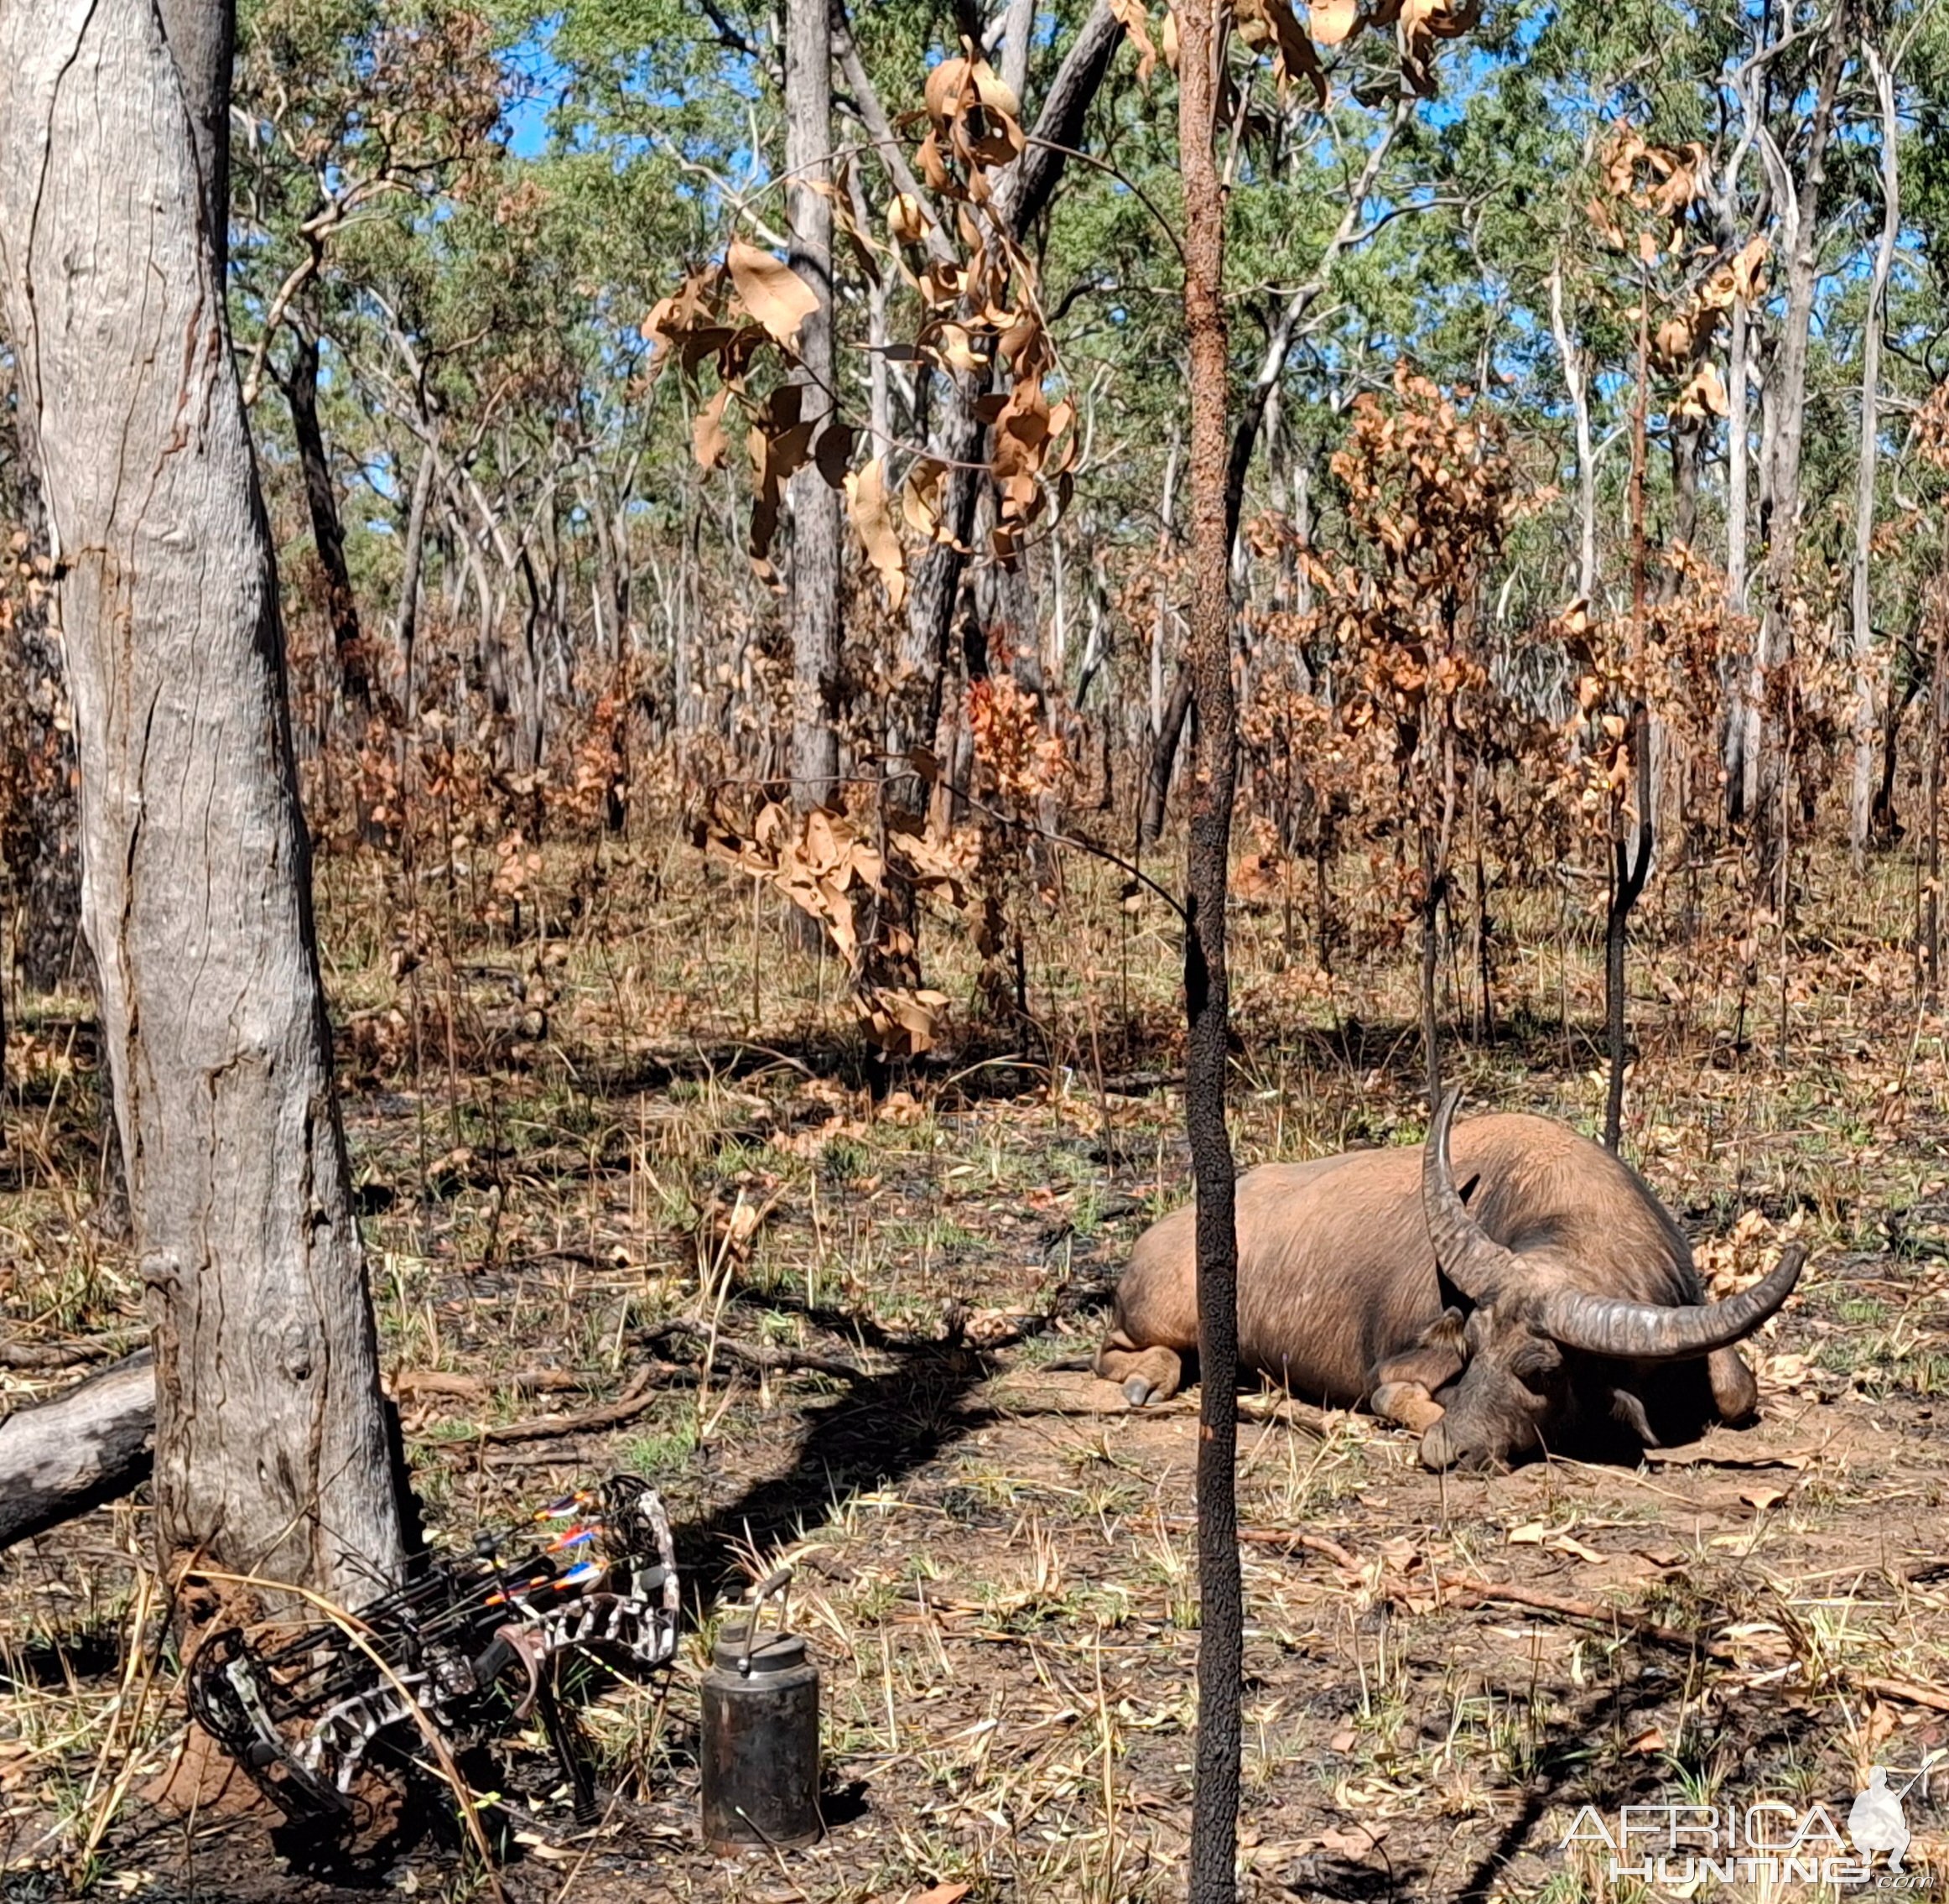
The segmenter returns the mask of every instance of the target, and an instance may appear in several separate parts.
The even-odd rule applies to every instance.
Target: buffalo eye
[[[1532,1387],[1555,1373],[1562,1366],[1562,1352],[1554,1343],[1543,1340],[1533,1339],[1517,1346],[1511,1354],[1509,1364],[1510,1372],[1516,1379]]]

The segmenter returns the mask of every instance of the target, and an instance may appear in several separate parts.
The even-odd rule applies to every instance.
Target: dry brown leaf
[[[1330,47],[1338,45],[1354,34],[1359,23],[1358,0],[1310,0],[1309,11],[1312,36],[1322,44]]]
[[[902,192],[896,195],[890,203],[886,212],[886,222],[890,235],[898,242],[917,244],[924,242],[929,222],[925,211],[919,200],[912,195]]]
[[[891,611],[897,614],[903,606],[907,589],[907,575],[903,552],[886,495],[884,460],[876,455],[860,469],[845,478],[849,515],[869,562],[881,578]]]
[[[1276,69],[1282,82],[1292,82],[1302,76],[1312,86],[1318,105],[1324,107],[1328,97],[1325,72],[1307,29],[1300,23],[1286,0],[1234,0],[1240,39],[1255,49],[1270,49],[1275,57]]]
[[[813,451],[813,460],[822,476],[834,489],[843,489],[857,434],[851,425],[836,420],[829,422],[818,436]]]
[[[902,508],[907,523],[918,532],[931,540],[944,539],[941,515],[941,486],[948,470],[945,464],[922,457],[913,464],[902,490]]]
[[[728,263],[735,290],[746,311],[781,346],[792,347],[806,318],[818,309],[818,295],[786,263],[735,237],[729,246]]]
[[[1730,415],[1729,395],[1716,367],[1708,362],[1702,365],[1680,395],[1675,406],[1679,415],[1702,419],[1708,415],[1725,418]]]
[[[1158,60],[1158,50],[1150,38],[1148,17],[1145,0],[1109,0],[1111,14],[1123,27],[1138,55],[1137,77],[1140,84],[1146,86]]]
[[[700,409],[693,422],[692,437],[695,458],[700,467],[707,471],[718,469],[729,452],[730,441],[722,424],[722,416],[731,392],[728,386],[719,390]]]

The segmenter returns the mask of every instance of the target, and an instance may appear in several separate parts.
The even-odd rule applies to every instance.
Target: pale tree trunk
[[[1870,553],[1874,528],[1879,414],[1878,386],[1888,286],[1900,226],[1898,152],[1899,128],[1892,75],[1872,44],[1863,47],[1875,86],[1882,128],[1881,157],[1883,221],[1863,327],[1860,421],[1852,586],[1853,653],[1856,681],[1856,717],[1849,813],[1849,844],[1854,866],[1864,863],[1874,791],[1877,729],[1872,651]]]
[[[1187,870],[1185,950],[1187,1122],[1196,1193],[1196,1282],[1201,1390],[1196,1486],[1200,1615],[1195,1772],[1188,1891],[1193,1904],[1234,1904],[1239,1795],[1244,1610],[1236,1521],[1237,1249],[1234,1159],[1227,1123],[1229,993],[1225,918],[1237,744],[1233,678],[1227,431],[1229,371],[1224,290],[1224,203],[1214,149],[1220,64],[1215,0],[1179,0],[1178,160],[1184,184],[1183,302],[1188,354],[1190,566],[1188,665],[1199,717]]]
[[[222,205],[221,183],[199,176],[191,125],[221,127],[227,107],[175,65],[153,8],[48,0],[0,8],[0,226],[5,326],[20,354],[60,578],[54,599],[70,668],[81,782],[85,925],[101,966],[102,1015],[157,1363],[156,1536],[166,1568],[185,1561],[299,1581],[356,1602],[397,1574],[402,1546],[364,1260],[353,1217],[310,907],[309,847],[294,786],[273,562],[240,398],[205,205]],[[195,13],[195,45],[228,34],[215,4]]]
[[[1009,0],[1003,19],[1000,77],[1020,102],[1026,95],[1028,69],[1036,10],[1035,0]]]
[[[423,450],[410,500],[406,527],[398,613],[397,638],[401,658],[403,726],[409,731],[417,715],[418,699],[416,653],[420,591],[427,530],[427,518],[437,466],[437,451],[431,440]]]
[[[1588,398],[1589,382],[1586,361],[1570,337],[1564,313],[1562,266],[1553,267],[1549,279],[1551,328],[1572,408],[1577,472],[1578,512],[1578,596],[1588,603],[1596,584],[1596,477]]]
[[[1819,216],[1825,158],[1845,55],[1844,7],[1837,7],[1828,31],[1806,141],[1804,166],[1796,194],[1784,160],[1770,133],[1762,133],[1762,148],[1776,190],[1789,205],[1785,309],[1769,396],[1773,427],[1770,434],[1767,572],[1757,679],[1759,697],[1755,799],[1752,811],[1762,883],[1770,887],[1786,847],[1781,799],[1788,766],[1781,735],[1765,716],[1764,703],[1772,678],[1792,657],[1791,608],[1795,596],[1800,524],[1806,375],[1811,314],[1819,278]]]
[[[834,414],[833,206],[828,195],[832,153],[831,13],[828,0],[790,0],[787,8],[785,98],[792,221],[790,263],[819,300],[798,333],[803,418],[822,430]],[[839,767],[837,727],[840,632],[840,497],[813,463],[808,463],[792,478],[791,622],[794,672],[793,772],[794,802],[803,810],[826,804],[834,797]]]
[[[1745,614],[1748,594],[1750,398],[1749,360],[1749,320],[1745,300],[1735,295],[1730,315],[1728,386],[1729,401],[1727,549],[1727,599],[1728,610],[1735,616]],[[1726,700],[1723,732],[1728,818],[1737,820],[1744,815],[1751,738],[1746,684],[1751,665],[1742,651],[1732,655],[1725,676]]]
[[[1729,315],[1727,375],[1728,401],[1726,573],[1728,610],[1732,616],[1744,616],[1748,605],[1751,422],[1751,320],[1747,300],[1735,289]],[[1747,694],[1754,662],[1742,639],[1721,664],[1723,704],[1720,735],[1721,758],[1726,771],[1726,817],[1737,823],[1747,810],[1756,709]],[[1739,202],[1742,173],[1758,133],[1759,75],[1742,70],[1733,83],[1741,112],[1741,133],[1715,193],[1717,239],[1723,252],[1729,255],[1738,248],[1748,227]]]

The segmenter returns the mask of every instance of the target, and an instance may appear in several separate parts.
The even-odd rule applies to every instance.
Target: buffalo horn
[[[1624,1360],[1656,1360],[1696,1358],[1744,1340],[1780,1309],[1795,1287],[1807,1254],[1806,1246],[1796,1242],[1787,1248],[1775,1270],[1754,1287],[1718,1303],[1671,1307],[1603,1298],[1581,1292],[1557,1289],[1538,1294],[1533,1312],[1534,1325],[1566,1347]]]
[[[1461,1094],[1459,1086],[1450,1086],[1438,1103],[1424,1147],[1422,1183],[1425,1220],[1440,1271],[1457,1289],[1476,1303],[1491,1300],[1496,1289],[1511,1280],[1518,1267],[1512,1252],[1490,1240],[1468,1212],[1455,1185],[1449,1153],[1449,1131]]]

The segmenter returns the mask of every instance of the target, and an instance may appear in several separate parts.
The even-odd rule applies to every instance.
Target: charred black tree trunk
[[[1236,1524],[1237,1251],[1234,1162],[1226,1116],[1229,1007],[1226,929],[1229,851],[1237,760],[1225,487],[1228,357],[1223,294],[1224,202],[1214,152],[1217,70],[1214,0],[1180,0],[1179,161],[1184,183],[1184,307],[1189,356],[1191,556],[1188,662],[1198,718],[1188,862],[1185,978],[1188,1032],[1186,1101],[1197,1196],[1196,1255],[1201,1392],[1197,1484],[1201,1626],[1198,1667],[1198,1711],[1189,1891],[1193,1904],[1234,1904],[1239,1788],[1244,1607]]]
[[[1881,844],[1892,845],[1904,831],[1894,805],[1895,782],[1899,768],[1900,725],[1910,706],[1921,694],[1927,679],[1926,671],[1912,639],[1903,640],[1890,663],[1890,677],[1884,701],[1879,782],[1871,814],[1871,836]]]
[[[278,377],[288,408],[299,457],[314,544],[325,578],[327,612],[347,710],[361,731],[373,706],[371,671],[346,559],[342,523],[317,405],[320,346],[316,336],[302,326],[294,326],[294,349],[290,367]]]
[[[1146,777],[1138,833],[1139,845],[1148,846],[1156,844],[1164,829],[1169,791],[1177,749],[1193,698],[1193,673],[1188,665],[1180,668],[1151,749]]]
[[[1650,782],[1649,720],[1641,703],[1633,712],[1634,772],[1640,807],[1634,848],[1621,835],[1612,841],[1612,879],[1606,932],[1606,1015],[1609,1069],[1604,1135],[1604,1147],[1614,1155],[1619,1148],[1626,1058],[1626,953],[1629,916],[1641,896],[1651,863],[1654,844],[1653,799]]]

